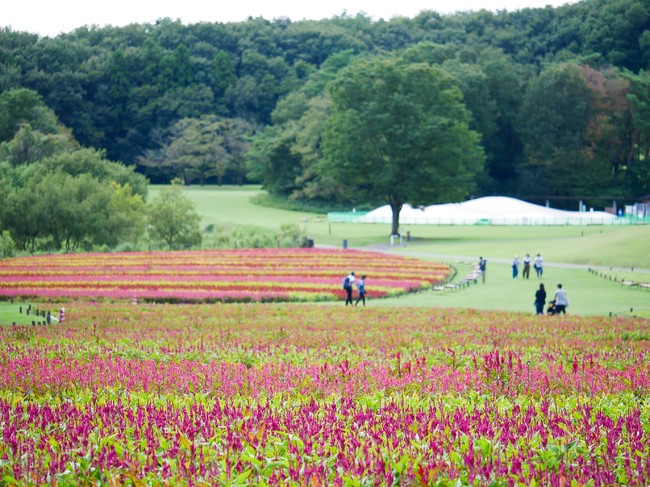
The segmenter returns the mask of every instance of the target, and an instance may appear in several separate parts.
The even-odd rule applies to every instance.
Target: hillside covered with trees
[[[201,23],[186,25],[171,19],[122,27],[84,27],[50,39],[5,28],[0,35],[0,185],[20,187],[33,163],[56,164],[57,153],[74,151],[106,167],[92,178],[119,187],[124,199],[145,195],[138,173],[157,183],[179,178],[187,184],[260,182],[274,196],[306,201],[348,204],[414,201],[497,194],[525,197],[529,200],[553,199],[554,206],[575,206],[578,198],[601,208],[613,200],[631,201],[650,192],[650,0],[583,0],[571,5],[495,13],[483,11],[443,15],[427,10],[415,17],[373,21],[364,15],[342,16],[316,21],[253,18],[241,23]],[[414,187],[414,181],[434,187],[436,194],[389,194],[388,186]],[[390,100],[372,99],[391,79]],[[77,178],[81,162],[66,174]],[[56,180],[29,183],[55,187]],[[358,90],[365,86],[375,86],[365,95]],[[398,175],[407,173],[414,178],[410,183]]]

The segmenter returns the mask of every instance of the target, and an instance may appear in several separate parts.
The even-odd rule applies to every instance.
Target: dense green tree
[[[3,207],[3,197],[5,197],[10,187],[10,178],[13,174],[13,167],[6,161],[0,161],[0,211]]]
[[[400,212],[405,202],[415,206],[463,198],[473,189],[476,176],[483,168],[483,154],[479,144],[478,134],[468,129],[470,117],[462,102],[462,95],[456,80],[443,70],[423,64],[406,64],[398,58],[376,58],[355,63],[340,73],[330,87],[333,107],[324,136],[323,145],[324,159],[320,169],[347,188],[350,199],[382,200],[389,204],[393,212],[392,233],[398,233]]]
[[[194,66],[190,51],[185,45],[181,43],[171,52],[163,56],[160,63],[159,83],[166,89],[191,85],[194,81]]]
[[[167,91],[158,100],[156,112],[157,119],[156,123],[161,127],[167,127],[170,123],[172,124],[183,118],[198,118],[206,114],[210,114],[214,105],[214,95],[211,89],[205,84],[193,84],[185,86],[174,88]]]
[[[192,201],[183,195],[181,187],[175,184],[165,188],[148,204],[148,229],[150,237],[153,241],[162,243],[172,250],[200,245],[202,238],[200,227],[200,218]]]
[[[583,147],[583,135],[588,125],[591,103],[591,93],[584,82],[581,67],[572,63],[560,66],[552,66],[543,71],[538,78],[532,80],[527,90],[522,107],[520,122],[518,127],[523,141],[526,161],[520,168],[520,187],[523,194],[559,197],[586,193],[589,168],[580,152]]]
[[[0,214],[0,228],[8,230],[19,247],[33,252],[40,248],[70,250],[105,245],[112,247],[126,241],[136,242],[144,229],[144,198],[148,189],[146,179],[120,163],[108,161],[102,151],[80,147],[65,128],[59,125],[56,133],[44,133],[33,129],[26,123],[20,128],[11,141],[0,143],[0,190],[2,194]]]
[[[236,74],[231,57],[225,51],[221,50],[213,57],[211,64],[214,77],[213,89],[215,96],[222,97],[228,87],[232,85],[236,82]]]
[[[273,194],[287,196],[293,199],[312,200],[333,200],[338,198],[338,187],[327,174],[319,172],[317,167],[322,157],[322,135],[327,123],[331,104],[329,98],[322,96],[306,100],[303,93],[294,93],[282,101],[274,112],[274,120],[284,120],[282,124],[275,125],[256,137],[251,151],[247,154],[247,165],[249,169],[249,177],[263,183],[263,187]]]
[[[618,70],[609,68],[595,69],[589,66],[582,66],[582,73],[585,83],[592,95],[592,104],[589,122],[584,138],[586,148],[582,153],[593,163],[599,161],[609,170],[603,181],[600,191],[604,191],[608,187],[619,190],[621,189],[618,183],[622,181],[622,177],[628,165],[628,155],[633,149],[632,142],[629,137],[629,127],[628,123],[630,114],[629,89],[629,82],[622,77]]]
[[[315,169],[322,155],[322,134],[329,112],[329,99],[325,94],[326,85],[333,80],[339,71],[350,64],[354,58],[353,52],[345,51],[332,56],[325,61],[319,70],[311,74],[300,90],[293,91],[278,101],[274,110],[271,114],[273,125],[257,133],[250,151],[246,155],[249,179],[260,182],[266,190],[275,195],[300,199],[319,199],[330,200],[336,197],[338,188],[326,174],[322,174]]]
[[[9,231],[18,248],[24,250],[35,251],[38,238],[44,235],[41,223],[44,219],[44,216],[39,214],[40,206],[35,206],[34,193],[34,188],[29,179],[27,182],[18,187],[7,185],[3,190],[3,204],[0,208],[0,227],[5,230]]]
[[[442,64],[444,69],[455,76],[459,80],[459,84],[463,97],[463,102],[471,115],[469,128],[479,134],[484,148],[486,141],[492,141],[497,131],[497,106],[496,101],[490,92],[488,78],[480,65],[462,63],[456,60],[449,60]],[[486,170],[490,168],[490,152],[487,153]]]
[[[140,196],[133,194],[130,187],[116,184],[105,184],[86,174],[75,177],[59,172],[53,172],[45,176],[36,187],[42,209],[41,214],[46,215],[44,226],[47,237],[52,239],[54,248],[63,248],[66,252],[80,248],[88,249],[98,246],[107,246],[114,249],[120,243],[128,242],[135,243],[144,232],[145,222],[144,202]]]
[[[256,130],[254,125],[242,119],[220,119],[215,128],[215,136],[221,137],[223,152],[223,156],[215,161],[215,172],[219,185],[228,182],[242,185],[246,179],[247,170],[245,157],[250,147],[252,139]]]
[[[101,208],[107,206],[109,196],[107,187],[103,187],[98,180],[86,174],[75,177],[61,171],[57,171],[35,176],[31,178],[27,187],[30,191],[35,212],[39,218],[40,235],[54,249],[63,249],[67,252],[76,249],[86,238],[89,242],[97,229],[93,227],[99,223],[104,215],[100,212]],[[103,243],[103,235],[98,235],[99,243]]]
[[[21,126],[28,124],[35,130],[48,134],[58,133],[59,129],[59,123],[55,113],[45,105],[40,95],[32,90],[23,88],[15,88],[0,93],[0,142],[8,141],[12,139]]]
[[[51,157],[43,159],[38,167],[47,172],[61,171],[72,176],[80,176],[86,174],[108,185],[116,183],[122,186],[128,185],[134,192],[144,198],[146,197],[148,181],[145,177],[135,172],[133,167],[128,167],[122,164],[108,160],[104,152],[86,148],[73,151],[58,153]]]
[[[4,189],[3,208],[0,212],[0,226],[8,230],[20,249],[32,251],[40,249],[63,250],[87,249],[102,245],[113,247],[123,242],[136,242],[144,231],[144,201],[139,195],[134,195],[130,187],[104,183],[89,174],[71,175],[60,170],[46,171],[37,163],[14,170],[22,173],[9,177],[20,184],[9,184]]]
[[[270,122],[270,115],[279,98],[285,95],[292,89],[297,86],[297,78],[295,72],[287,62],[281,56],[271,57],[265,56],[256,49],[247,49],[242,54],[239,64],[238,73],[239,77],[236,83],[230,85],[224,95],[226,102],[237,118],[244,118],[248,120],[266,123]]]
[[[512,194],[517,192],[516,188],[511,188],[517,176],[517,167],[522,161],[522,142],[516,127],[527,81],[533,74],[532,69],[515,63],[502,52],[498,50],[487,49],[481,50],[475,61],[480,65],[486,80],[487,88],[495,105],[495,112],[494,123],[497,129],[493,132],[487,133],[481,132],[482,140],[486,153],[486,170],[491,180],[495,185],[491,192],[483,189],[488,195],[492,192]]]
[[[264,189],[275,195],[288,196],[300,188],[296,181],[302,174],[300,155],[292,153],[292,147],[295,141],[295,130],[285,126],[281,127],[272,125],[266,127],[259,136],[255,138],[246,156],[246,164],[249,179],[261,183]]]
[[[319,165],[323,157],[323,134],[327,125],[332,106],[331,100],[326,96],[311,98],[307,104],[307,109],[299,120],[293,126],[295,130],[294,141],[291,154],[299,156],[302,168],[301,173],[296,179],[299,189],[293,192],[292,197],[298,199],[330,201],[341,199],[340,188],[332,174],[324,171],[319,171]]]
[[[10,141],[0,143],[0,161],[7,161],[13,166],[32,162],[36,162],[61,152],[76,150],[80,147],[72,137],[70,131],[61,127],[59,133],[53,134],[48,134],[38,131],[33,130],[30,124],[25,124],[20,127],[18,131]]]
[[[458,46],[452,45],[443,45],[434,43],[430,41],[424,41],[409,47],[401,53],[402,58],[407,62],[414,63],[426,63],[430,65],[441,65],[446,61],[456,59],[459,51]]]
[[[300,60],[314,67],[319,67],[333,54],[346,50],[364,51],[368,48],[364,43],[364,39],[354,35],[349,29],[330,20],[317,21],[307,20],[300,22],[291,22],[283,32],[279,43],[283,50],[284,55],[288,63],[293,64]]]
[[[168,179],[179,178],[186,184],[198,181],[202,186],[210,177],[216,177],[218,183],[231,182],[242,184],[246,174],[244,157],[249,145],[249,140],[254,132],[253,126],[242,119],[225,119],[212,115],[207,115],[200,118],[185,118],[174,124],[159,150],[147,152],[138,162],[143,166],[151,167],[167,175]]]
[[[630,107],[628,99],[629,84],[617,71],[610,69],[595,69],[589,66],[566,64],[549,67],[543,71],[537,79],[532,81],[527,91],[522,109],[521,129],[525,147],[526,160],[522,167],[522,190],[529,194],[559,197],[620,195],[626,192],[624,185],[632,143],[628,134]]]
[[[581,28],[585,41],[585,46],[588,51],[602,54],[605,59],[610,63],[620,67],[636,71],[644,67],[643,61],[644,57],[641,51],[640,38],[650,31],[650,6],[646,0],[600,0],[592,3],[593,6]]]
[[[627,187],[632,196],[646,195],[650,193],[650,72],[644,70],[638,74],[627,72],[623,74],[629,85],[629,91],[628,96],[630,111],[628,131],[628,148],[626,162],[626,177]]]
[[[128,183],[124,185],[114,182],[111,185],[112,189],[110,201],[103,209],[103,213],[105,216],[105,227],[107,231],[107,236],[106,245],[113,247],[125,242],[133,243],[137,243],[145,232],[146,222],[145,204],[142,195],[135,192]]]
[[[470,128],[479,133],[486,155],[485,173],[479,177],[479,191],[488,194],[504,191],[516,176],[516,166],[521,160],[521,143],[515,127],[526,81],[530,74],[500,50],[483,46],[471,46],[460,48],[456,46],[441,45],[426,41],[419,43],[405,50],[401,55],[408,63],[422,62],[435,66],[441,66],[459,79],[464,103],[472,115]]]
[[[16,248],[15,243],[9,231],[4,230],[0,232],[0,258],[7,258],[15,256]]]

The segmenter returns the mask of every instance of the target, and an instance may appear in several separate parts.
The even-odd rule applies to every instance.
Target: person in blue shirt
[[[513,278],[517,278],[518,274],[519,264],[519,260],[517,255],[516,254],[512,262],[512,276]]]
[[[363,306],[367,305],[366,304],[365,296],[366,292],[365,287],[365,280],[366,276],[362,275],[360,280],[357,283],[357,287],[359,296],[354,306],[358,305],[359,301],[363,301]]]
[[[346,298],[345,305],[347,306],[348,304],[352,305],[353,303],[352,297],[353,287],[355,280],[355,275],[353,271],[343,280],[343,288],[346,293]]]

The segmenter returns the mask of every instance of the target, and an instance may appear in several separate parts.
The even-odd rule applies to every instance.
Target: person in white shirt
[[[565,291],[562,287],[562,284],[558,284],[557,289],[555,293],[555,297],[554,314],[566,314],[566,308],[569,304],[567,295]]]

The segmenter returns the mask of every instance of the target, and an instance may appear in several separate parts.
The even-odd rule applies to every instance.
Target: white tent
[[[419,208],[415,208],[409,205],[405,205],[400,213],[400,224],[482,224],[505,225],[531,225],[610,224],[617,218],[613,215],[600,211],[577,212],[554,209],[507,197],[483,197],[460,203],[449,203]],[[370,223],[390,223],[392,219],[392,212],[389,205],[375,209],[360,218],[356,221]]]

